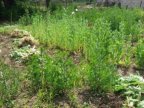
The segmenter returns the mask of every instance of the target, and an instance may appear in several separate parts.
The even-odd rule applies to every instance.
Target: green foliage
[[[79,74],[76,70],[76,66],[74,65],[70,59],[66,59],[66,60],[62,58],[53,59],[45,55],[43,56],[34,56],[30,59],[29,68],[30,66],[29,72],[30,70],[29,77],[30,79],[32,84],[33,90],[38,91],[44,91],[44,93],[46,93],[48,97],[48,99],[52,99],[56,96],[62,94],[75,87],[79,85],[77,84],[80,83],[75,81],[78,81]],[[43,96],[42,98],[46,98],[46,95],[45,97]]]
[[[72,14],[71,8],[59,11],[57,11],[53,14],[47,13],[46,15],[38,14],[32,16],[32,26],[27,29],[34,35],[32,36],[36,37],[42,43],[50,48],[55,48],[57,47],[62,50],[71,52],[78,51],[84,56],[84,60],[88,62],[85,70],[82,71],[86,71],[84,78],[84,82],[94,90],[101,92],[113,91],[113,86],[117,77],[116,72],[116,65],[123,65],[127,66],[131,64],[131,61],[133,56],[133,52],[134,48],[131,46],[131,42],[138,41],[139,36],[142,32],[142,19],[141,10],[135,10],[137,9],[132,10],[128,9],[128,10],[116,8],[105,8],[101,10],[99,9],[94,9],[82,11],[75,12],[75,14]],[[32,82],[41,82],[39,78],[31,78],[36,80]],[[59,91],[59,86],[55,85],[54,87]],[[38,68],[38,76],[42,76],[41,75]],[[61,86],[62,88],[64,84],[62,82]],[[61,71],[59,70],[51,70],[52,71]],[[61,66],[63,71],[64,66]],[[79,72],[75,71],[74,74]],[[54,64],[57,62],[55,60]],[[65,72],[60,72],[63,73]],[[63,76],[61,79],[62,80]]]
[[[143,104],[143,95],[142,95],[144,91],[144,79],[141,77],[137,75],[129,75],[131,76],[121,77],[117,80],[117,84],[115,86],[115,92],[121,92],[121,94],[122,94],[126,97],[126,101],[124,105],[126,107],[134,107],[143,108],[141,107]]]
[[[138,98],[142,92],[141,83],[139,83],[139,80],[133,80],[138,78],[132,76],[128,77],[121,78],[116,82],[117,77],[118,79],[117,68],[118,65],[123,65],[126,67],[132,64],[134,55],[136,52],[136,60],[138,65],[142,67],[144,63],[142,59],[143,59],[144,55],[143,50],[144,50],[142,41],[140,41],[141,35],[143,31],[143,12],[139,9],[128,9],[128,10],[116,8],[117,7],[111,8],[96,9],[76,11],[72,13],[73,7],[66,9],[58,10],[52,13],[52,14],[48,12],[45,14],[38,13],[29,17],[29,13],[24,17],[19,20],[23,24],[27,24],[28,20],[32,21],[32,25],[23,28],[31,32],[34,37],[39,40],[42,45],[45,46],[40,55],[34,55],[28,58],[29,75],[29,79],[31,82],[31,86],[33,91],[38,94],[39,97],[46,100],[51,100],[58,95],[62,95],[76,88],[83,86],[89,87],[89,88],[97,93],[105,93],[114,91],[118,92],[122,91],[127,98],[127,103],[130,104],[132,102],[138,106],[144,103],[142,101],[138,103]],[[18,51],[12,52],[12,57],[20,59],[23,55],[31,53],[27,47]],[[76,100],[76,96],[71,95],[71,99],[74,101]],[[47,50],[52,51],[52,55],[47,55]],[[79,64],[74,62],[75,59],[80,60]],[[138,45],[134,43],[138,41]],[[78,54],[81,54],[80,58]]]
[[[58,11],[56,10],[61,10],[63,8],[63,4],[62,1],[57,0],[54,0],[50,1],[50,6],[48,7],[51,12]]]
[[[13,49],[15,50],[11,52],[10,57],[17,61],[22,62],[27,61],[30,56],[35,55],[39,55],[39,51],[37,49],[33,48],[32,48],[29,46],[25,46],[25,47],[18,49]]]
[[[116,74],[116,70],[114,66],[109,65],[109,64],[100,63],[98,64],[93,66],[92,64],[90,71],[89,69],[89,78],[88,76],[89,80],[89,84],[92,90],[96,90],[94,91],[101,93],[105,92],[104,93],[108,92],[112,92],[114,90],[114,86],[116,78],[117,78]]]
[[[138,67],[143,68],[144,64],[144,59],[143,61],[144,55],[144,47],[143,40],[140,40],[138,43],[136,50],[136,65],[137,63]]]
[[[124,22],[125,26],[124,30],[126,34],[136,34],[137,32],[134,33],[135,30],[140,30],[138,29],[133,29],[136,27],[139,20],[142,19],[142,15],[141,14],[142,10],[138,9],[140,10],[135,9],[131,10],[132,9],[121,9],[117,7],[112,7],[114,8],[107,8],[99,9],[95,10],[97,9],[92,9],[81,12],[78,12],[77,17],[82,17],[86,19],[90,22],[92,23],[96,21],[94,20],[98,18],[103,18],[109,22],[110,22],[111,28],[113,30],[119,30],[120,24],[122,22]]]
[[[13,4],[8,8],[1,4],[4,4],[0,2],[0,11],[1,9],[0,14],[0,18],[6,20],[13,21],[17,20],[24,15],[26,15],[30,17],[32,15],[38,12],[40,10],[33,4],[35,3],[33,3],[28,0],[15,0],[15,3]]]
[[[13,100],[16,98],[14,97],[18,95],[17,94],[19,86],[19,81],[20,83],[19,78],[19,73],[15,71],[16,70],[10,68],[6,65],[3,64],[1,60],[0,63],[0,107],[12,107],[14,103],[13,104]]]

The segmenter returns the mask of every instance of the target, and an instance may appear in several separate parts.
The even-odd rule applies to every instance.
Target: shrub
[[[134,9],[133,10],[131,9],[121,9],[117,7],[112,7],[114,8],[111,8],[97,9],[98,10],[94,9],[87,10],[80,12],[78,12],[76,16],[79,18],[83,17],[84,18],[90,22],[93,23],[98,18],[102,18],[106,20],[110,23],[111,29],[111,30],[115,31],[113,30],[118,30],[119,32],[120,23],[123,22],[125,23],[125,28],[124,30],[127,35],[132,34],[136,35],[137,33],[136,31],[135,33],[133,32],[140,29],[135,29],[133,28],[137,27],[138,23],[139,20],[143,20],[141,13],[143,11],[140,9],[136,9],[138,10]]]
[[[92,33],[86,41],[88,42],[86,43],[85,43],[87,47],[88,57],[90,64],[90,69],[88,75],[89,84],[92,90],[95,90],[100,93],[101,92],[111,92],[113,90],[113,86],[115,82],[115,78],[116,76],[115,71],[116,73],[115,67],[109,60],[110,51],[110,47],[112,43],[110,42],[113,40],[112,37],[112,32],[110,28],[110,25],[106,20],[102,19],[97,19],[94,24],[93,30],[90,32]]]
[[[144,57],[144,47],[143,42],[144,41],[140,40],[137,46],[136,51],[136,65],[137,63],[138,67],[143,68],[144,64],[144,59],[143,61]]]
[[[39,56],[34,56],[32,57],[29,65],[30,67],[30,75],[29,77],[31,81],[33,89],[34,90],[37,92],[39,91],[43,91],[48,97],[48,99],[46,100],[52,99],[58,95],[62,94],[73,88],[78,85],[78,82],[76,82],[78,78],[78,73],[76,71],[75,65],[72,63],[70,59],[66,60],[65,60],[61,58],[56,60],[49,57],[45,55],[41,57]],[[44,98],[43,96],[42,98]],[[46,99],[46,96],[45,97]]]
[[[114,87],[117,76],[116,75],[116,71],[115,67],[109,64],[101,63],[96,65],[91,65],[91,67],[89,71],[89,78],[88,76],[89,80],[89,84],[92,90],[96,91],[95,92],[101,93],[105,92],[103,93],[112,92],[114,91]]]

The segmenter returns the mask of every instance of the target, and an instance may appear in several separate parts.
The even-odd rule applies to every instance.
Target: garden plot
[[[3,35],[0,37],[1,47],[0,56],[4,62],[8,58],[7,67],[19,65],[26,67],[20,72],[24,74],[19,76],[22,82],[20,88],[19,95],[14,95],[16,98],[8,98],[14,107],[23,105],[25,107],[58,107],[93,108],[97,107],[100,108],[105,107],[103,108],[115,107],[113,108],[130,107],[139,108],[143,107],[143,99],[144,85],[143,81],[144,51],[143,25],[144,23],[143,19],[144,13],[142,10],[136,9],[131,10],[129,9],[120,9],[115,7],[113,8],[101,8],[96,10],[94,9],[79,11],[72,15],[70,10],[57,11],[53,14],[48,13],[44,15],[40,13],[32,16],[30,21],[32,21],[29,26],[22,25],[21,30],[17,29],[12,31],[9,35]],[[2,105],[7,105],[7,99],[2,97]],[[21,20],[23,24],[27,17],[24,16]],[[10,79],[8,74],[7,74],[8,79],[4,79],[0,82],[8,82],[5,80]],[[5,74],[5,66],[2,70],[2,76]],[[4,89],[1,94],[5,94],[6,89]],[[10,69],[6,71],[10,73]],[[3,85],[6,83],[0,83]],[[11,85],[15,87],[15,84]]]

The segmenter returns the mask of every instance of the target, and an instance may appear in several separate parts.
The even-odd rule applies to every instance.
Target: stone
[[[110,6],[119,5],[122,7],[130,8],[139,7],[144,8],[144,0],[98,0],[96,1],[98,5]]]

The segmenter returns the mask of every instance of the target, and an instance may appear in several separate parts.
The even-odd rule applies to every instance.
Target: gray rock
[[[98,5],[102,5],[109,6],[119,5],[123,7],[133,8],[134,7],[140,7],[144,8],[144,0],[98,0],[96,1]]]

